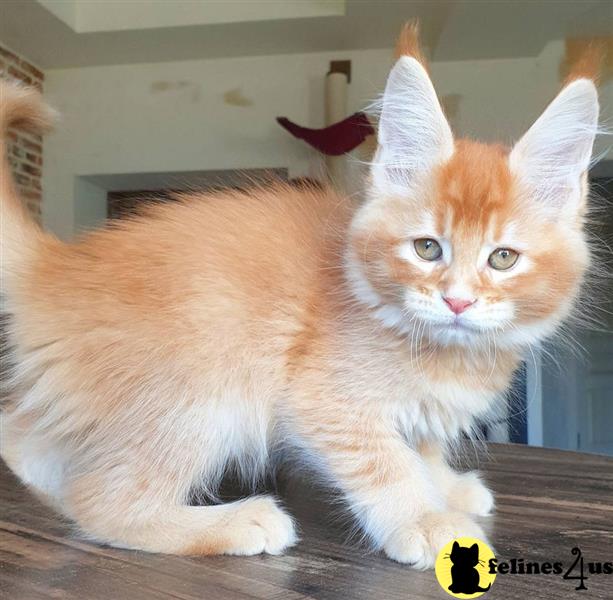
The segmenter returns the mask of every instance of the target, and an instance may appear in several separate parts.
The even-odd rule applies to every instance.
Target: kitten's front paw
[[[466,472],[458,475],[457,481],[450,489],[447,500],[450,508],[460,511],[479,516],[486,516],[492,514],[494,507],[494,497],[492,493],[484,484],[476,472]]]
[[[456,538],[463,537],[474,537],[486,542],[486,537],[481,527],[465,514],[460,512],[445,512],[443,513],[426,513],[413,523],[404,526],[395,531],[384,545],[384,550],[388,557],[399,562],[409,564],[415,568],[420,569],[432,568],[439,552],[447,543]]]

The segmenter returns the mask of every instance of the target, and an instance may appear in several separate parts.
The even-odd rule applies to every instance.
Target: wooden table
[[[433,571],[418,572],[367,551],[355,541],[347,540],[349,528],[311,485],[292,481],[280,485],[281,494],[301,525],[303,541],[284,556],[224,557],[198,558],[164,556],[102,547],[72,537],[70,525],[35,500],[0,462],[0,598],[10,600],[49,598],[84,600],[237,599],[291,600],[301,598],[354,600],[451,598],[438,586]],[[526,561],[562,561],[566,570],[572,563],[571,549],[577,545],[582,551],[586,572],[588,561],[613,561],[613,458],[512,445],[490,445],[488,453],[466,452],[467,464],[478,464],[497,493],[498,510],[491,522],[491,536],[498,559],[522,558]],[[575,591],[578,580],[565,580],[559,575],[499,575],[485,598],[510,599],[613,598],[613,575],[590,576],[585,582],[587,591]]]

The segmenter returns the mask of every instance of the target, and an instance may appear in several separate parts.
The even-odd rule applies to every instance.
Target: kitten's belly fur
[[[201,347],[196,362],[203,368],[179,373],[162,360],[125,368],[123,384],[104,376],[108,361],[100,356],[87,364],[79,363],[61,340],[29,355],[38,357],[40,365],[22,373],[23,396],[9,403],[2,420],[3,457],[25,483],[61,504],[65,477],[84,472],[90,460],[98,461],[109,450],[128,460],[154,460],[158,449],[167,445],[172,461],[188,482],[214,490],[227,464],[234,463],[246,479],[259,477],[268,465],[272,445],[303,444],[296,419],[311,406],[333,413],[337,395],[353,403],[356,411],[368,413],[371,420],[393,423],[414,447],[426,440],[452,441],[461,431],[470,432],[476,417],[485,417],[492,409],[493,401],[506,384],[506,373],[481,380],[478,373],[461,382],[426,377],[422,366],[411,365],[406,356],[408,341],[389,340],[389,334],[371,335],[371,343],[343,353],[342,344],[329,353],[306,355],[296,364],[289,346],[271,341],[288,339],[286,330],[273,334],[266,350],[241,338]],[[128,396],[116,397],[112,391],[125,389],[135,371],[148,385],[137,385]],[[139,354],[142,338],[114,358],[119,363]],[[83,381],[96,381],[96,388],[82,391]],[[209,360],[204,357],[209,351],[215,357]]]

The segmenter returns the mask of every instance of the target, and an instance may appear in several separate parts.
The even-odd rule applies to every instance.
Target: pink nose
[[[458,298],[452,298],[444,297],[443,299],[453,313],[458,314],[462,313],[468,308],[475,303],[476,300],[469,300]]]

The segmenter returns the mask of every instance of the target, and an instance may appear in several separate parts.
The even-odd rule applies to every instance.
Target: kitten
[[[229,554],[280,553],[297,541],[293,521],[273,497],[263,495],[216,506],[188,506],[189,491],[198,487],[212,495],[229,465],[251,481],[264,473],[273,448],[297,447],[340,490],[365,534],[392,559],[421,568],[432,566],[439,548],[458,536],[486,537],[474,517],[492,512],[494,497],[475,473],[456,473],[446,464],[445,453],[451,444],[493,413],[527,347],[551,333],[570,311],[590,259],[582,227],[587,193],[586,175],[597,125],[598,105],[595,83],[584,77],[571,80],[513,149],[454,139],[417,50],[415,27],[407,27],[383,96],[376,152],[363,206],[357,209],[332,190],[295,189],[281,183],[251,190],[185,195],[175,203],[153,206],[144,214],[85,235],[69,245],[38,229],[23,213],[9,171],[4,140],[1,178],[3,282],[13,368],[4,399],[1,456],[26,485],[77,523],[89,538],[117,546],[177,554]],[[0,112],[3,141],[8,126],[17,124],[41,131],[47,127],[49,114],[37,92],[3,82]]]

